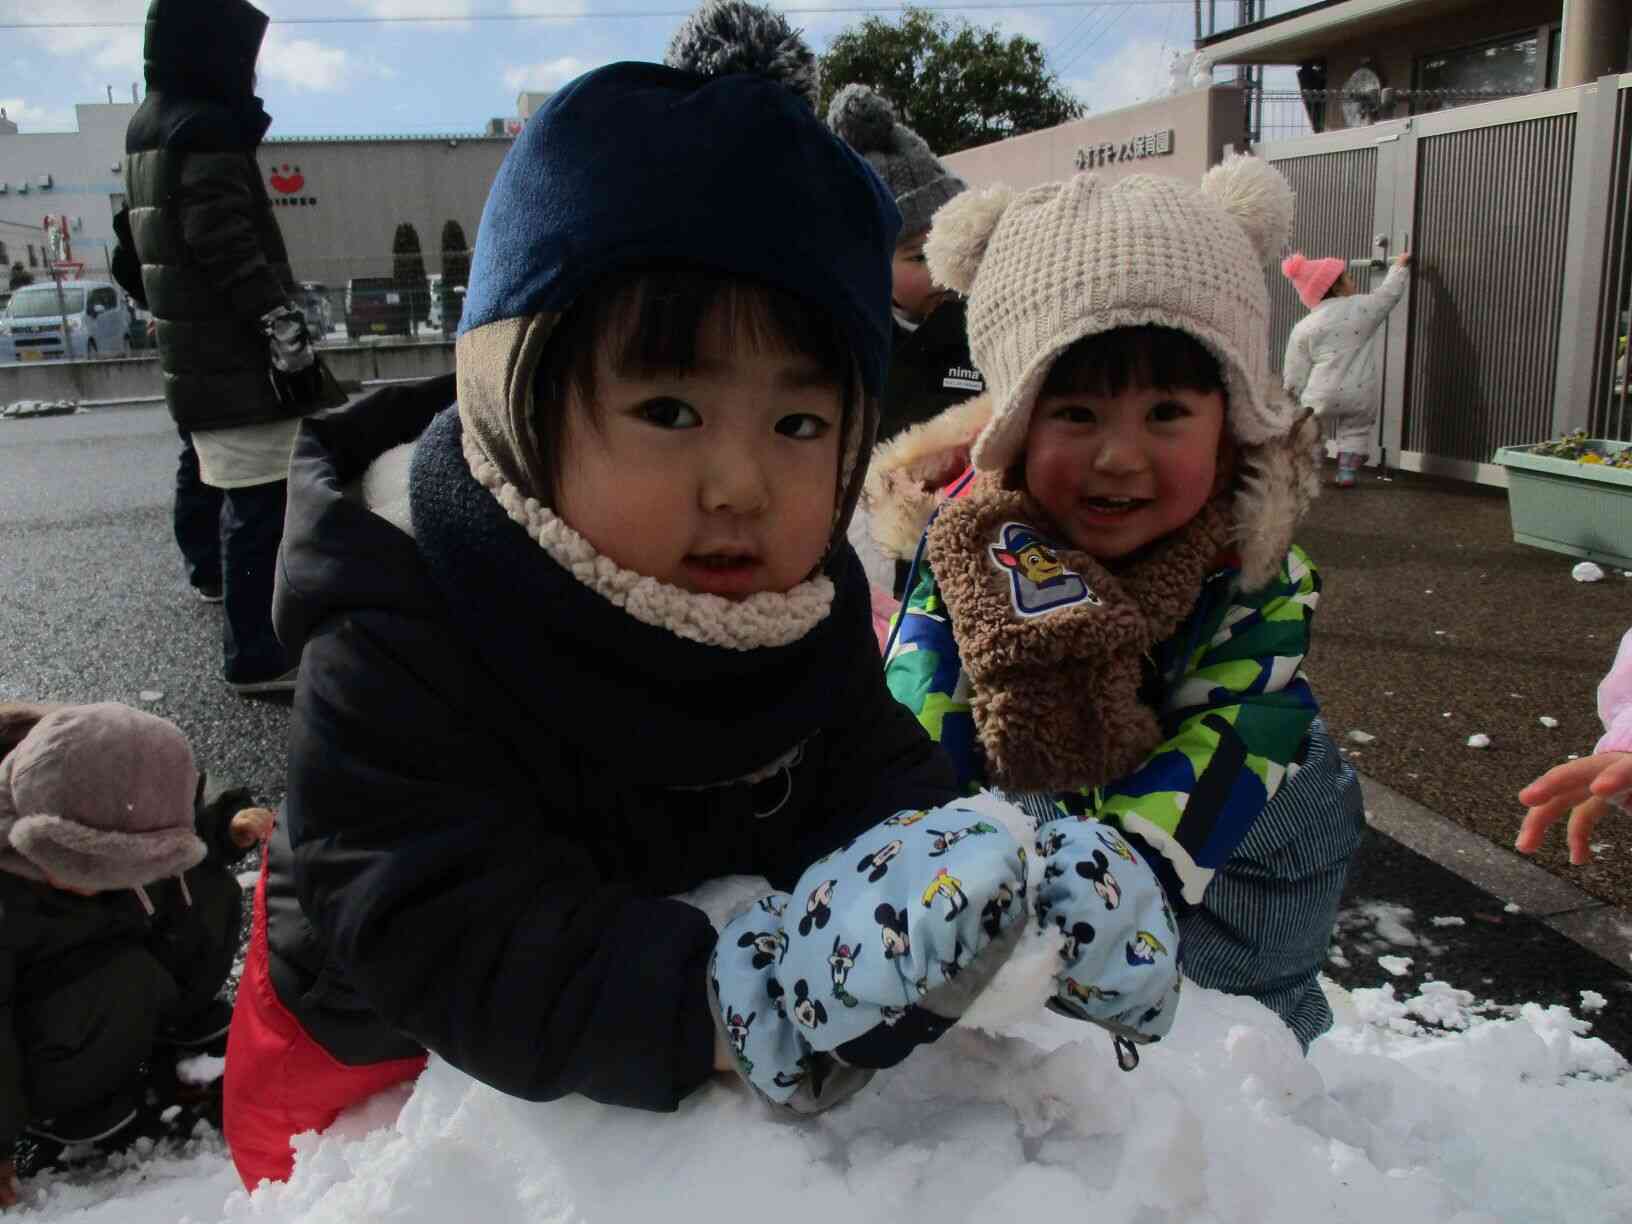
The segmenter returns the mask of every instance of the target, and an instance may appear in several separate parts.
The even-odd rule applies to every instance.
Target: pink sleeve
[[[1605,734],[1596,746],[1596,752],[1621,751],[1632,751],[1632,630],[1628,630],[1621,642],[1615,662],[1599,686],[1598,695],[1598,711],[1605,727]]]

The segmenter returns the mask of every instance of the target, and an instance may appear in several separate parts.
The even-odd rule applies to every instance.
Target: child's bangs
[[[1216,358],[1195,338],[1179,330],[1152,325],[1115,329],[1076,341],[1056,359],[1039,394],[1045,396],[1077,393],[1112,398],[1132,389],[1180,390],[1202,392],[1225,391],[1222,370]]]
[[[696,372],[705,328],[724,338],[729,349],[756,353],[777,352],[808,359],[818,370],[830,373],[834,386],[843,386],[850,363],[848,345],[836,326],[821,312],[784,291],[696,268],[664,266],[644,268],[638,278],[613,295],[603,335],[612,348],[615,369],[628,378]]]

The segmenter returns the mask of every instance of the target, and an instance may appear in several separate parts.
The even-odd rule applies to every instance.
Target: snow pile
[[[1492,1018],[1473,995],[1440,981],[1405,999],[1392,984],[1350,994],[1331,988],[1339,1025],[1304,1058],[1278,1020],[1255,1002],[1189,986],[1174,1031],[1130,1075],[1117,1070],[1108,1037],[1094,1028],[1044,1013],[995,1037],[958,1028],[835,1110],[809,1119],[774,1113],[725,1076],[691,1096],[676,1115],[645,1114],[573,1099],[538,1105],[503,1096],[435,1059],[415,1086],[377,1097],[321,1136],[301,1136],[294,1179],[244,1194],[216,1139],[197,1140],[183,1153],[136,1161],[92,1186],[37,1179],[16,1218],[135,1224],[366,1224],[370,1222],[476,1220],[489,1224],[559,1221],[629,1224],[775,1219],[780,1224],[1079,1219],[1146,1224],[1493,1224],[1498,1221],[1606,1224],[1632,1219],[1632,1080],[1627,1063],[1564,1008],[1522,1004]],[[1405,926],[1410,910],[1376,904],[1349,919],[1425,947]],[[1583,992],[1582,1011],[1606,1005]]]
[[[1070,1021],[1048,1016],[997,1039],[959,1029],[838,1110],[803,1121],[776,1117],[725,1080],[694,1095],[676,1116],[644,1115],[573,1099],[540,1106],[505,1097],[434,1060],[393,1126],[361,1137],[303,1138],[295,1179],[228,1202],[227,1221],[350,1222],[394,1220],[579,1221],[723,1220],[762,1215],[789,1223],[1066,1218],[1172,1224],[1182,1221],[1347,1222],[1624,1221],[1632,1212],[1632,1146],[1625,1143],[1632,1093],[1624,1062],[1563,1009],[1526,1006],[1516,1020],[1469,1019],[1467,993],[1438,987],[1403,1003],[1390,988],[1355,993],[1350,1022],[1317,1044],[1307,1063],[1270,1013],[1250,1001],[1192,988],[1173,1033],[1132,1075],[1117,1071],[1107,1040]],[[1464,1032],[1433,1037],[1416,1020],[1467,1024]]]

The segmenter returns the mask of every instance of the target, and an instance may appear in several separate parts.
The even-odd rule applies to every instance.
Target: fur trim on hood
[[[968,467],[973,444],[990,419],[993,401],[985,394],[959,404],[879,446],[873,454],[861,499],[878,548],[891,559],[911,560],[945,487]],[[1305,413],[1286,435],[1257,446],[1238,445],[1236,486],[1230,509],[1244,590],[1257,590],[1273,580],[1290,548],[1295,530],[1319,489],[1316,456],[1320,433],[1312,415]],[[1285,396],[1277,387],[1270,394]]]

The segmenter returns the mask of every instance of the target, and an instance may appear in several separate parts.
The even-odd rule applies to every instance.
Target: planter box
[[[1632,570],[1632,469],[1621,469],[1535,454],[1532,446],[1499,448],[1493,461],[1507,470],[1513,537],[1517,542]],[[1632,443],[1592,439],[1588,445],[1601,454],[1614,455]]]

